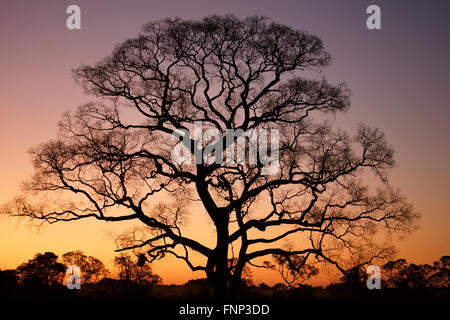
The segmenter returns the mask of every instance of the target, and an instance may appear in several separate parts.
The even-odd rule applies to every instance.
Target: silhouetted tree
[[[450,256],[442,256],[438,261],[434,262],[433,266],[434,270],[433,274],[428,278],[428,286],[432,287],[445,288],[450,288]]]
[[[119,279],[127,281],[134,282],[138,284],[156,285],[161,283],[161,278],[157,275],[153,274],[152,270],[149,264],[145,264],[139,265],[137,261],[133,261],[130,255],[122,254],[114,259],[114,263],[118,269],[118,273]]]
[[[400,232],[409,231],[418,216],[398,192],[389,186],[387,173],[394,164],[393,151],[379,130],[360,125],[354,137],[331,126],[334,114],[349,110],[349,91],[344,83],[333,85],[324,80],[312,80],[299,76],[302,72],[320,71],[330,63],[330,57],[316,36],[256,17],[241,20],[232,16],[213,16],[198,20],[168,19],[147,23],[137,38],[126,40],[115,48],[112,54],[93,66],[82,65],[72,73],[85,92],[103,98],[97,103],[88,103],[73,113],[66,113],[60,122],[61,134],[59,138],[42,144],[31,150],[35,174],[24,188],[34,197],[19,197],[3,210],[14,216],[26,216],[52,223],[90,218],[111,222],[138,221],[149,229],[146,237],[133,237],[134,242],[122,248],[142,248],[150,261],[170,254],[185,261],[193,271],[204,271],[219,297],[240,288],[244,267],[268,256],[314,258],[334,265],[343,272],[341,259],[358,253],[358,248],[378,248],[370,241],[377,230]],[[215,244],[212,248],[187,235],[183,226],[191,201],[199,201],[215,230]],[[308,241],[298,242],[295,250],[288,251],[281,249],[280,240],[300,234]],[[250,149],[245,157],[239,159],[240,150],[234,150],[236,138],[247,140]],[[35,196],[36,191],[49,197],[56,191],[58,201],[40,203]],[[239,248],[232,271],[228,263],[231,246]],[[191,259],[191,251],[204,256],[206,263],[197,266]],[[204,140],[191,133],[200,121],[203,126]],[[369,189],[361,180],[373,173],[370,183],[377,186],[376,190]],[[260,129],[270,129],[270,139],[266,136],[253,134]],[[61,201],[60,191],[73,195],[67,203]],[[264,152],[269,140],[275,143]],[[183,154],[185,162],[174,156]]]
[[[39,253],[35,255],[35,257],[27,262],[20,265],[16,270],[16,274],[18,278],[19,282],[22,286],[37,288],[46,288],[53,287],[57,285],[62,285],[62,282],[66,269],[65,265],[57,261],[58,256],[52,252],[46,252],[43,254]]]
[[[18,285],[18,279],[15,270],[0,270],[0,297],[5,296],[6,296],[12,293],[17,289]]]
[[[409,265],[405,259],[399,259],[394,261],[390,261],[385,264],[382,269],[383,278],[386,286],[390,288],[409,289],[421,289],[429,287],[448,288],[450,283],[450,256],[442,256],[439,261],[434,262],[433,266],[426,264],[422,265],[410,264]]]
[[[407,280],[407,273],[406,271],[408,267],[408,262],[404,259],[396,259],[398,260],[388,262],[382,267],[384,277],[385,285],[386,287],[395,288],[401,288],[408,287]]]
[[[319,269],[312,265],[306,263],[306,257],[301,255],[290,255],[286,256],[282,255],[273,255],[272,260],[273,258],[274,264],[269,261],[265,261],[264,264],[266,267],[277,271],[281,276],[284,282],[288,289],[292,289],[300,285],[312,277],[319,273]]]
[[[81,284],[86,283],[94,283],[99,281],[108,275],[108,271],[102,261],[96,258],[91,256],[87,256],[81,251],[77,250],[63,254],[62,259],[63,263],[67,266],[71,265],[75,265],[79,267],[81,272]]]
[[[252,285],[253,285],[253,274],[249,266],[245,266],[241,272],[241,277],[240,275],[243,285],[244,285],[248,287]],[[228,267],[230,271],[230,276],[232,277],[236,266],[238,261],[238,259],[237,258],[233,258],[228,260]]]
[[[262,289],[266,289],[270,287],[266,284],[267,283],[262,282],[257,286]]]
[[[343,277],[340,280],[346,285],[353,289],[367,288],[366,287],[366,281],[368,277],[367,273],[365,272],[366,270],[363,266],[359,265],[357,265],[347,270]]]

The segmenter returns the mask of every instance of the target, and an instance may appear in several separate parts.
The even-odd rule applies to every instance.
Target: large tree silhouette
[[[366,257],[383,256],[384,248],[375,246],[370,240],[377,230],[401,232],[410,230],[418,216],[395,189],[389,186],[387,173],[394,164],[393,151],[380,131],[360,124],[354,136],[332,127],[333,115],[349,108],[349,91],[344,83],[334,85],[324,81],[300,77],[320,71],[330,63],[330,57],[316,36],[256,17],[241,20],[232,16],[211,16],[199,21],[170,19],[147,23],[137,38],[126,40],[115,48],[112,54],[93,66],[83,65],[73,71],[74,77],[87,93],[99,97],[97,101],[79,107],[76,112],[63,114],[59,138],[37,146],[31,151],[35,172],[24,188],[34,197],[20,197],[6,209],[10,214],[44,220],[50,223],[91,218],[110,222],[137,221],[147,227],[147,237],[131,237],[122,248],[144,249],[149,262],[169,254],[185,261],[193,271],[204,271],[219,297],[240,287],[243,268],[249,264],[257,265],[265,257],[275,255],[287,261],[291,269],[298,269],[313,259],[333,264],[344,273],[343,259],[349,255]],[[229,139],[228,130],[233,129],[243,137],[253,129],[267,129],[274,138],[279,131],[279,144],[268,148],[274,161],[268,165],[266,156],[251,153],[252,140],[245,161],[237,161],[237,150],[231,161],[209,161],[213,158],[224,160],[226,153],[212,147],[220,144],[233,152],[235,138]],[[184,224],[191,202],[201,203],[205,217],[214,225],[214,246],[185,235]],[[174,147],[181,145],[173,137],[174,129],[184,141],[184,152],[188,149],[194,161],[181,161],[173,156]],[[211,132],[203,141],[193,134],[196,120]],[[296,249],[284,250],[280,243],[286,237],[295,242]],[[192,251],[204,257],[205,263],[194,263]],[[38,202],[35,191],[46,196],[47,202]],[[58,201],[47,201],[53,193]],[[302,264],[292,258],[302,256]],[[211,134],[213,128],[222,134]]]

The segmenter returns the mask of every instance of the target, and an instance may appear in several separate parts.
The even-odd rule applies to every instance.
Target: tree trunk
[[[213,288],[214,292],[216,298],[221,300],[226,299],[230,296],[230,274],[228,264],[228,221],[224,219],[221,223],[216,223],[217,233],[217,240],[216,247],[214,250],[214,255],[208,259],[207,268],[207,276],[209,281]]]
[[[231,294],[235,297],[238,295],[242,287],[243,282],[242,275],[243,270],[245,265],[245,262],[241,259],[239,259],[234,269],[234,270],[233,274],[231,278],[230,285]]]

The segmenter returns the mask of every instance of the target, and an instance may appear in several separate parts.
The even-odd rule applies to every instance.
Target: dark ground
[[[3,289],[0,293],[0,305],[2,309],[11,311],[14,316],[33,318],[37,316],[47,318],[71,316],[90,319],[95,318],[103,319],[110,316],[114,319],[123,318],[158,319],[281,319],[289,318],[298,319],[314,316],[324,319],[329,317],[334,319],[345,318],[394,318],[416,317],[424,312],[429,319],[435,314],[445,318],[450,306],[450,288],[430,288],[418,290],[384,289],[379,290],[357,289],[342,285],[336,285],[323,288],[304,286],[294,290],[286,290],[270,287],[248,287],[238,296],[222,301],[214,300],[210,288],[202,282],[191,282],[181,286],[177,285],[149,287],[112,279],[107,279],[96,284],[85,285],[79,290],[70,290],[63,286],[50,288],[26,288],[20,287]],[[184,315],[179,313],[186,307],[190,309],[200,307],[213,307],[212,316],[200,315]],[[247,315],[245,311],[255,305],[255,311],[263,305],[268,305],[269,313]],[[236,309],[240,305],[244,306],[240,314],[232,314],[224,311],[225,305],[233,305]]]

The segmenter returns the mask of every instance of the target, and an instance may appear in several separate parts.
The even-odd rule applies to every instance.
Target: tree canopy
[[[75,265],[79,267],[82,272],[81,275],[81,284],[88,283],[97,282],[108,275],[108,271],[102,261],[92,256],[86,256],[82,251],[77,250],[63,254],[62,259],[63,263],[68,266]]]
[[[16,274],[21,285],[28,287],[51,287],[57,285],[62,285],[62,280],[66,271],[66,266],[58,261],[57,262],[58,256],[52,252],[46,252],[42,254],[38,252],[35,257],[17,267]]]
[[[130,255],[121,253],[122,254],[114,258],[114,263],[118,269],[118,273],[119,279],[134,282],[138,284],[156,285],[162,282],[160,277],[152,272],[152,270],[149,264],[140,264],[139,261],[134,261]]]
[[[347,111],[350,105],[349,91],[345,83],[332,84],[327,81],[307,78],[313,72],[321,73],[331,60],[319,37],[258,17],[239,19],[233,16],[211,16],[200,20],[165,19],[145,24],[140,35],[116,46],[111,55],[93,65],[82,65],[73,71],[74,78],[86,93],[100,98],[62,116],[59,138],[39,145],[31,150],[35,174],[25,185],[26,196],[17,198],[5,209],[9,214],[43,220],[50,223],[88,218],[111,222],[137,221],[147,228],[147,238],[131,237],[121,249],[140,249],[149,262],[170,254],[184,261],[193,271],[203,271],[219,295],[239,288],[244,267],[272,254],[280,257],[296,270],[312,259],[332,264],[345,273],[344,258],[357,256],[359,265],[385,255],[389,251],[371,241],[376,231],[409,232],[414,226],[418,215],[395,188],[389,185],[388,172],[394,165],[393,151],[379,130],[359,125],[354,136],[336,128],[331,124],[335,114]],[[191,202],[201,203],[205,216],[215,228],[215,244],[210,246],[185,235],[184,226]],[[255,161],[237,161],[236,139],[245,138],[268,152],[250,152],[243,158]],[[182,138],[184,149],[196,161],[179,161],[172,155]],[[37,202],[35,192],[46,196],[71,194],[69,201]],[[295,237],[295,247],[291,250],[283,250],[281,241]],[[196,252],[206,259],[206,264],[194,264],[190,252]],[[271,137],[260,135],[253,141],[249,133],[269,131]],[[202,126],[199,136],[194,134],[199,122]],[[230,129],[237,135],[229,139]]]

